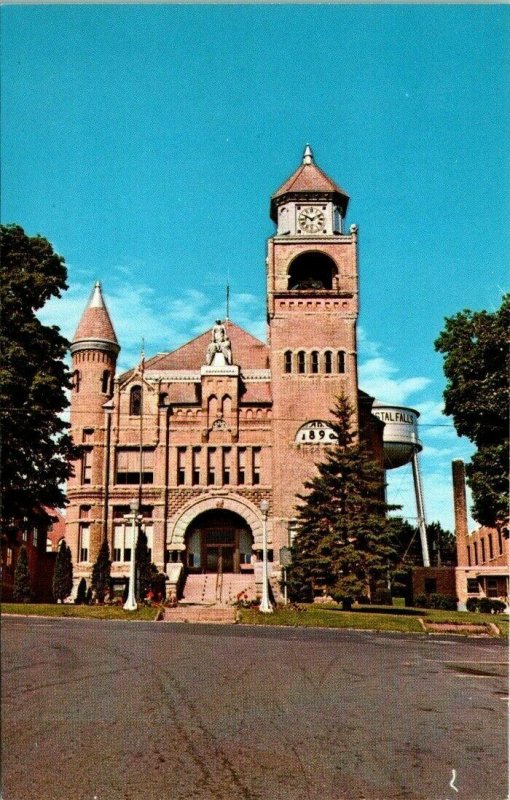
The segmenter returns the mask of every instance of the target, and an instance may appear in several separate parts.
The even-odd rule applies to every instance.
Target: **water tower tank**
[[[384,469],[391,469],[400,467],[410,462],[415,454],[422,450],[422,445],[418,436],[418,422],[419,412],[411,408],[386,404],[375,401],[371,412],[385,423],[383,434],[384,458]]]

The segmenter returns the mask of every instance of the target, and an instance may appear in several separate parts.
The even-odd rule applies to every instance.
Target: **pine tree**
[[[146,596],[150,588],[153,575],[152,566],[149,555],[147,536],[141,527],[139,529],[135,553],[136,573],[136,595],[139,601],[142,601]]]
[[[28,561],[28,556],[26,547],[22,545],[19,551],[14,574],[13,599],[18,602],[29,603],[32,597],[31,585]]]
[[[101,545],[96,562],[93,566],[91,584],[92,588],[99,603],[103,603],[105,596],[109,589],[110,585],[111,563],[108,543],[105,538]]]
[[[53,578],[53,585],[52,587],[54,599],[61,602],[71,594],[73,586],[73,573],[72,556],[70,548],[66,545],[65,540],[62,540],[59,546],[56,559]]]
[[[386,505],[384,497],[384,474],[382,468],[372,461],[358,443],[355,431],[351,428],[352,410],[346,397],[340,396],[332,412],[333,420],[330,424],[338,439],[328,449],[325,460],[317,465],[318,474],[304,485],[309,494],[298,496],[302,503],[298,508],[298,531],[292,547],[293,561],[289,574],[289,589],[294,599],[311,599],[314,590],[321,589],[344,601],[344,608],[361,596],[372,600],[377,583],[387,583],[390,570],[398,558],[395,540],[396,521],[386,515],[393,507]]]
[[[81,579],[78,585],[76,598],[75,600],[75,604],[87,604],[87,586],[85,578],[81,578]]]

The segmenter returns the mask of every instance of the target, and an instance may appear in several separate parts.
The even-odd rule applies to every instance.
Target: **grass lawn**
[[[121,606],[99,605],[93,606],[66,604],[42,604],[2,603],[0,611],[4,614],[13,614],[32,615],[46,617],[70,617],[105,620],[103,619],[126,620],[143,620],[150,621],[154,620],[158,610],[156,607],[140,606],[135,612],[125,611]]]
[[[461,612],[403,608],[387,606],[374,607],[366,606],[347,612],[334,605],[302,605],[301,610],[278,608],[271,614],[262,614],[256,610],[248,609],[240,609],[239,620],[242,624],[282,625],[300,627],[315,627],[344,628],[413,633],[424,633],[419,616],[431,622],[465,623],[472,624],[492,622],[496,624],[503,636],[508,636],[509,624],[507,615],[497,615]]]

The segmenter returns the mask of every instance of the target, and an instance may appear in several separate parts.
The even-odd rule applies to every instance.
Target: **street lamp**
[[[273,608],[269,599],[268,588],[268,571],[267,548],[267,519],[269,507],[269,502],[266,500],[262,500],[259,507],[262,513],[263,521],[263,553],[262,576],[262,596],[259,610],[263,613],[273,613]]]
[[[124,519],[131,522],[131,554],[130,563],[129,582],[128,597],[123,607],[124,610],[133,611],[137,609],[137,605],[135,597],[135,559],[136,537],[136,523],[142,521],[142,516],[138,514],[139,504],[137,499],[130,500],[130,514],[125,515]]]

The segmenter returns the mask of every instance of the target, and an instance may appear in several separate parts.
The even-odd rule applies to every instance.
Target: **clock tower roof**
[[[340,206],[343,217],[346,212],[349,196],[345,191],[331,180],[314,162],[312,150],[307,143],[304,153],[302,163],[298,168],[277,190],[271,197],[270,216],[273,221],[277,222],[277,207],[288,199],[297,199],[302,195],[328,195],[336,205]]]

